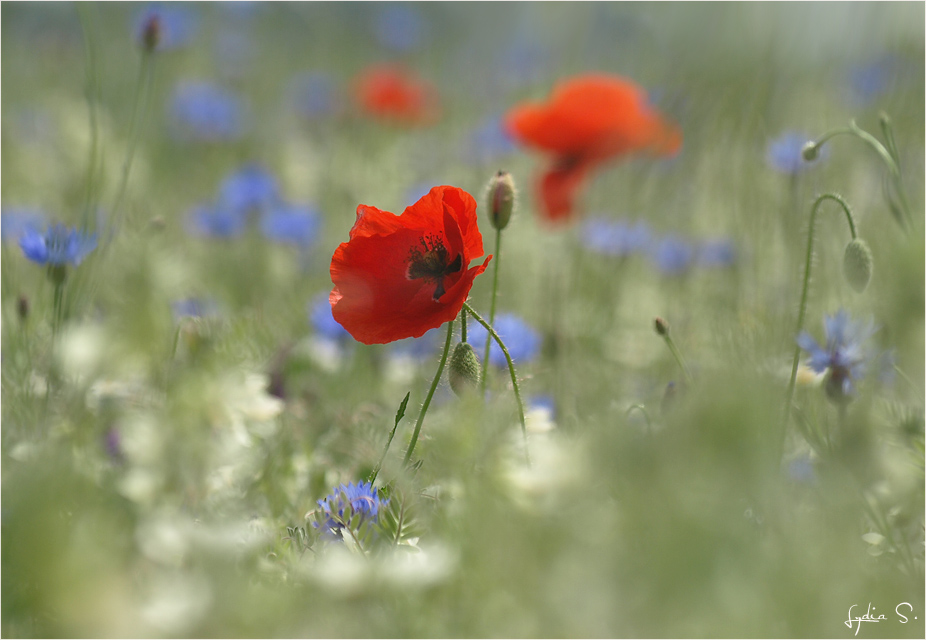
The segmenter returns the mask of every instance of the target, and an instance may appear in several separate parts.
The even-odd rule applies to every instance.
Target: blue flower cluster
[[[8,239],[13,240],[18,242],[23,235],[36,233],[45,225],[45,218],[43,213],[37,209],[27,208],[13,208],[3,210],[0,216],[0,240],[5,241]]]
[[[737,250],[729,238],[713,238],[697,242],[693,242],[674,234],[658,237],[644,221],[631,222],[594,217],[585,221],[580,231],[582,243],[592,251],[604,255],[623,258],[638,254],[647,256],[660,272],[667,275],[675,275],[687,272],[691,267],[716,268],[733,266],[737,260]]]
[[[259,228],[266,238],[272,241],[307,248],[315,241],[320,225],[320,217],[317,211],[309,205],[288,203],[281,198],[277,179],[264,168],[256,164],[248,164],[228,176],[220,186],[218,197],[214,204],[201,205],[193,209],[187,217],[187,230],[193,235],[202,237],[223,238],[237,237],[243,233],[251,216],[259,216]]]
[[[355,485],[351,483],[346,485],[342,484],[333,490],[331,495],[317,502],[321,513],[324,517],[324,521],[316,521],[312,523],[314,527],[322,530],[323,535],[342,540],[342,529],[349,524],[354,524],[357,528],[366,522],[376,523],[380,510],[388,504],[389,500],[381,500],[370,482],[361,482]],[[354,521],[355,516],[359,516],[359,521]]]
[[[833,316],[825,316],[824,323],[826,338],[825,347],[820,345],[808,332],[802,332],[797,339],[798,345],[810,355],[808,366],[817,373],[829,372],[825,387],[828,396],[835,401],[848,401],[856,392],[855,385],[865,374],[872,355],[866,344],[876,330],[873,324],[852,321],[845,310],[840,310]]]

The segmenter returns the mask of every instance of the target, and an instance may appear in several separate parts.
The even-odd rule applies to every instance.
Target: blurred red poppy
[[[603,163],[633,152],[647,151],[660,155],[673,156],[681,147],[681,132],[648,105],[646,92],[628,79],[601,74],[588,74],[563,81],[555,87],[549,101],[545,103],[529,103],[516,106],[506,114],[505,123],[510,134],[522,143],[553,155],[552,163],[541,176],[538,188],[540,201],[546,218],[552,221],[566,221],[573,215],[576,194],[591,172]]]
[[[488,256],[482,265],[469,268],[470,261],[483,256],[482,236],[477,227],[476,203],[473,197],[461,189],[450,186],[437,186],[398,216],[367,205],[359,205],[349,241],[335,249],[330,268],[334,288],[329,297],[334,318],[357,340],[366,344],[378,344],[421,335],[455,318],[459,313],[476,276],[484,272],[492,256]]]
[[[426,125],[435,123],[439,116],[440,106],[437,92],[433,85],[415,76],[409,71],[399,66],[390,64],[383,64],[369,68],[358,76],[354,85],[355,98],[361,110],[375,117],[407,125]]]

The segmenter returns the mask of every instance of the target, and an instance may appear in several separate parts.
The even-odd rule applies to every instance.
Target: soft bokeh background
[[[78,3],[2,4],[2,513],[3,636],[696,636],[847,636],[846,617],[871,605],[888,620],[863,626],[858,637],[923,637],[924,137],[924,8],[922,3]],[[416,341],[367,348],[339,331],[326,308],[331,254],[345,240],[361,202],[398,213],[435,184],[457,185],[476,196],[488,253],[494,238],[483,206],[485,185],[499,168],[512,172],[521,191],[517,213],[504,235],[498,307],[504,313],[528,411],[532,468],[522,466],[517,416],[505,369],[493,368],[488,406],[458,400],[441,384],[416,448],[417,473],[402,473],[401,454],[439,358],[440,329]],[[583,215],[556,230],[538,221],[532,181],[544,161],[504,135],[499,118],[518,101],[544,99],[558,79],[590,70],[626,75],[648,90],[653,104],[684,131],[684,150],[674,159],[631,158],[601,170],[583,193]],[[793,427],[778,461],[778,430],[790,368],[810,205],[824,191],[837,191],[850,203],[876,265],[868,290],[857,295],[841,277],[842,250],[850,238],[840,212],[825,204],[819,222],[806,330],[823,341],[823,317],[841,308],[879,325],[872,347],[893,354],[893,377],[874,366],[842,421],[816,380],[801,384],[795,397],[806,429],[825,436],[811,444]],[[377,485],[389,484],[390,517],[367,556],[319,541],[305,516],[338,484],[364,480],[378,460],[405,393],[411,400]],[[24,214],[103,232],[114,217],[123,222],[66,281],[66,322],[52,339],[53,284],[18,248],[16,224]],[[383,61],[400,62],[434,87],[442,105],[436,122],[413,126],[381,121],[354,104],[352,86],[359,73]],[[838,136],[815,164],[798,162],[800,142],[853,120],[880,138],[880,112],[891,117],[915,224],[907,234],[894,222],[885,196],[886,168],[859,139]],[[164,29],[138,109],[144,116],[124,198],[117,196],[131,133],[141,59],[139,29],[152,10]],[[695,379],[690,388],[652,324],[665,317]],[[491,283],[488,273],[473,286],[472,305],[486,313]]]

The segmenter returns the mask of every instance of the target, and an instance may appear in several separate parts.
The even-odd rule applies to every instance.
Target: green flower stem
[[[468,303],[464,302],[463,308],[470,313],[475,320],[481,324],[486,329],[488,333],[498,344],[506,358],[517,404],[519,414],[519,418],[525,445],[525,455],[529,466],[530,464],[530,458],[528,448],[524,410],[513,362],[508,351],[506,346],[490,324],[487,323]]]
[[[814,202],[811,211],[804,269],[804,274],[796,329],[793,334],[795,339],[799,336],[803,329],[805,318],[812,264],[813,246],[816,218],[821,204],[827,200],[831,200],[839,204],[844,211],[853,241],[858,237],[853,216],[848,205],[840,196],[830,193],[826,193],[819,196]],[[781,452],[783,453],[784,439],[791,411],[791,404],[793,399],[801,348],[796,344],[793,357],[791,374],[787,388],[783,424],[780,440]]]
[[[53,311],[52,335],[54,340],[57,335],[63,319],[64,278],[62,278],[54,283]]]
[[[488,324],[494,324],[495,319],[499,272],[501,233],[501,229],[496,229],[492,291],[490,301],[489,321]],[[484,350],[484,355],[481,374],[481,394],[484,399],[487,388],[488,366],[492,336],[487,333]]]
[[[154,59],[153,52],[143,47],[140,69],[135,91],[130,127],[129,147],[123,164],[121,179],[112,210],[112,218],[106,229],[118,227],[124,216],[121,210],[135,153],[144,121],[147,113],[154,66]]]
[[[415,448],[422,424],[433,396],[440,380],[450,349],[453,331],[453,319],[447,325],[447,335],[444,348],[438,369],[433,379],[429,390],[419,415],[407,450],[403,461],[403,465],[407,465]]]
[[[101,91],[99,68],[97,62],[97,52],[96,43],[98,39],[96,8],[91,3],[77,3],[76,8],[84,35],[84,45],[87,68],[87,80],[86,93],[90,122],[90,147],[86,181],[86,191],[81,228],[85,231],[90,231],[93,220],[94,203],[96,199],[96,190],[102,168],[102,160],[99,156],[99,134],[98,113]]]
[[[461,321],[461,341],[466,344],[467,340],[467,330],[466,313],[465,309],[461,311],[460,317]]]
[[[835,129],[826,133],[813,143],[818,148],[831,139],[840,135],[853,135],[868,144],[883,160],[890,172],[901,206],[903,218],[898,218],[898,222],[908,231],[912,220],[909,204],[903,184],[896,149],[893,140],[893,135],[889,133],[889,127],[882,117],[882,128],[886,131],[887,147],[869,133],[859,127],[854,120],[850,121],[849,126],[844,128]]]
[[[686,381],[690,385],[692,384],[693,380],[689,370],[680,352],[670,334],[667,332],[663,337],[667,345],[683,373]]]

